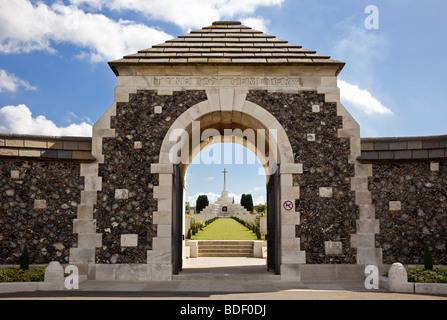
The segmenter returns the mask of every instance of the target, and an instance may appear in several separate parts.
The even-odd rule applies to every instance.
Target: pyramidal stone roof
[[[141,50],[137,53],[125,56],[121,59],[109,62],[111,69],[118,75],[116,67],[126,65],[209,64],[231,65],[248,64],[270,64],[274,65],[283,64],[298,64],[302,65],[317,64],[331,64],[339,67],[337,74],[341,71],[345,63],[337,60],[333,60],[328,56],[321,55],[312,50],[305,49],[298,45],[291,44],[285,41],[243,25],[236,21],[218,21],[209,26],[153,46],[152,48]]]

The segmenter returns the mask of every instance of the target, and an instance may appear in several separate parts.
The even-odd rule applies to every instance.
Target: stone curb
[[[379,276],[379,287],[389,290],[390,292],[407,293],[425,294],[432,295],[447,295],[447,283],[421,283],[417,282],[415,283],[406,281],[401,279],[408,276],[403,266],[399,263],[395,263],[391,266],[390,270],[396,270],[398,268],[397,272],[400,273],[397,277],[393,275],[389,277]]]

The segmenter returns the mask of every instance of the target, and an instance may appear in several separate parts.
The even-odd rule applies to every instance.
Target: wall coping
[[[361,138],[361,155],[357,159],[360,161],[384,161],[388,160],[399,161],[406,161],[429,160],[433,161],[447,159],[447,135],[437,135],[435,136],[399,137],[369,138]]]
[[[8,133],[0,133],[0,159],[11,158],[37,158],[43,160],[54,160],[65,161],[72,160],[89,162],[97,160],[91,155],[92,145],[92,137],[71,137],[35,135]],[[356,159],[363,162],[388,161],[392,160],[397,161],[428,160],[433,161],[447,159],[447,135],[437,135],[433,136],[395,137],[375,137],[361,138],[361,155]]]
[[[97,160],[92,155],[92,138],[88,137],[64,137],[52,136],[0,133],[0,159],[36,159],[43,160],[74,161],[89,162]]]

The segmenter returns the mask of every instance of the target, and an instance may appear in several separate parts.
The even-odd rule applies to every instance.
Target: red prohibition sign
[[[288,211],[292,210],[293,208],[293,202],[291,201],[285,201],[283,205],[283,208]]]

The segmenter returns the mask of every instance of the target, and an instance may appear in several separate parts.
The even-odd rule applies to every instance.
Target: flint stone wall
[[[111,125],[116,133],[116,138],[104,138],[103,145],[104,163],[99,165],[99,175],[102,179],[102,191],[98,193],[98,200],[95,209],[94,217],[97,221],[97,233],[103,233],[102,246],[96,249],[96,263],[147,263],[147,250],[152,250],[152,238],[157,236],[157,225],[152,224],[152,213],[157,210],[158,201],[154,198],[153,187],[158,185],[158,174],[150,174],[150,164],[158,162],[161,145],[169,128],[180,115],[194,105],[207,99],[205,91],[189,91],[175,92],[171,95],[159,95],[154,91],[142,90],[129,96],[129,102],[117,104],[116,116],[112,117]],[[132,247],[121,247],[121,234],[138,234],[137,245]],[[116,189],[127,190],[125,197],[116,195]]]
[[[325,103],[324,95],[313,92],[279,93],[257,90],[248,92],[247,100],[262,106],[274,115],[285,129],[293,149],[295,162],[303,164],[303,173],[292,176],[294,185],[300,187],[300,198],[296,202],[296,211],[300,216],[300,224],[296,226],[296,237],[300,238],[301,250],[306,250],[306,263],[355,263],[356,250],[351,248],[350,237],[356,233],[359,213],[350,186],[355,166],[349,162],[349,139],[338,137],[337,131],[342,127],[341,117],[337,116],[335,103]],[[207,99],[205,91],[189,91],[175,92],[171,95],[158,95],[153,91],[144,90],[130,95],[129,103],[117,103],[117,115],[112,118],[112,126],[116,131],[116,138],[105,138],[103,145],[104,163],[99,166],[99,175],[102,179],[102,190],[98,192],[94,215],[97,233],[102,233],[102,246],[96,249],[96,263],[147,263],[146,251],[152,249],[152,238],[158,234],[157,225],[153,224],[152,213],[157,210],[157,200],[153,196],[153,188],[158,185],[158,174],[150,174],[150,164],[158,162],[159,150],[166,133],[175,119],[190,107]],[[77,219],[77,209],[84,184],[80,171],[80,162],[94,160],[91,154],[91,141],[85,138],[66,138],[1,135],[0,144],[0,264],[17,264],[24,244],[28,245],[32,263],[38,264],[53,261],[68,263],[69,248],[77,248],[77,234],[73,233],[73,219]],[[439,137],[362,139],[362,153],[358,160],[372,165],[371,175],[368,179],[368,188],[379,224],[374,246],[382,249],[384,263],[422,264],[424,243],[430,244],[435,264],[447,264],[447,135]]]
[[[28,247],[31,264],[46,264],[52,261],[57,261],[61,263],[69,263],[69,248],[77,247],[77,236],[73,232],[73,221],[76,217],[80,194],[84,186],[83,180],[80,176],[80,164],[72,162],[52,162],[29,160],[0,160],[0,264],[18,264],[24,245]]]
[[[294,186],[300,186],[300,199],[296,201],[295,211],[300,215],[300,224],[296,226],[296,236],[300,238],[301,250],[306,250],[306,263],[356,263],[356,249],[351,247],[350,239],[352,234],[356,234],[356,221],[359,217],[358,208],[355,204],[355,194],[350,189],[350,178],[354,176],[354,165],[349,163],[350,147],[349,138],[338,138],[338,129],[342,129],[342,117],[338,116],[336,103],[325,103],[325,95],[310,91],[296,94],[280,93],[270,93],[266,91],[251,91],[247,97],[248,100],[263,107],[276,117],[286,131],[294,153],[295,163],[303,163],[303,174],[293,175]],[[341,250],[335,254],[331,252],[326,252],[324,244],[329,241],[341,243]]]
[[[424,250],[425,243],[429,244],[435,264],[447,264],[447,161],[438,161],[436,167],[440,170],[430,170],[434,167],[431,161],[411,162],[389,162],[373,164],[373,176],[369,178],[369,188],[376,211],[376,216],[380,224],[380,234],[376,235],[376,246],[382,248],[384,263],[393,263],[397,261],[403,264],[423,264]]]

